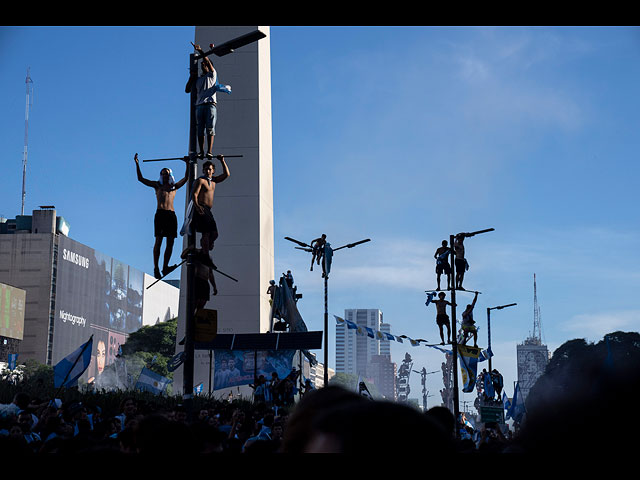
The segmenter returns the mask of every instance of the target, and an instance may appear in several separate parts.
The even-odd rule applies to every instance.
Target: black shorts
[[[440,274],[444,273],[448,275],[450,274],[451,270],[450,264],[447,262],[443,262],[441,263],[436,265],[436,274]]]
[[[210,289],[208,280],[195,276],[195,291],[196,299],[202,301],[208,301],[210,298]]]
[[[438,314],[436,318],[436,321],[438,325],[444,325],[449,326],[449,319],[448,315],[444,314]]]
[[[177,238],[177,218],[174,211],[169,210],[157,209],[154,219],[154,231],[155,237]]]
[[[204,212],[205,213],[201,214],[196,210],[193,211],[193,217],[192,221],[194,228],[196,232],[205,233],[209,233],[214,241],[218,236],[217,224],[214,219],[211,211],[208,207],[204,206]]]
[[[468,265],[466,259],[462,258],[456,258],[455,260],[455,264],[457,273],[464,273],[466,270]]]

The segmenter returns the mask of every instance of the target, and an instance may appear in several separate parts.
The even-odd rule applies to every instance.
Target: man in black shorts
[[[215,155],[221,162],[223,169],[223,173],[214,177],[215,167],[211,161],[206,161],[203,165],[203,175],[195,180],[192,195],[193,208],[192,223],[196,232],[202,233],[201,242],[202,250],[208,252],[213,249],[214,243],[218,236],[218,229],[211,210],[213,205],[214,193],[217,184],[227,179],[231,175],[223,155]]]
[[[177,182],[175,180],[170,169],[165,167],[160,172],[160,177],[158,181],[152,181],[143,177],[140,169],[138,157],[136,152],[134,159],[136,164],[137,176],[138,180],[145,185],[155,189],[157,204],[157,210],[154,219],[154,228],[155,242],[153,250],[154,266],[154,276],[158,279],[174,270],[176,266],[169,267],[169,263],[172,254],[174,242],[177,235],[177,218],[174,209],[173,202],[175,197],[176,191],[186,183],[188,178],[188,159],[185,159],[186,169],[184,178]],[[166,245],[162,272],[162,276],[159,269],[159,260],[162,241],[162,238],[166,238]]]
[[[438,295],[439,299],[432,302],[436,305],[437,316],[436,317],[436,322],[438,326],[442,344],[443,345],[445,344],[444,337],[443,327],[446,327],[447,333],[447,343],[451,343],[451,337],[450,320],[448,315],[446,312],[446,307],[447,305],[451,306],[453,304],[446,300],[445,299],[445,293],[441,291]]]
[[[449,263],[448,258],[450,251],[447,240],[442,240],[442,246],[437,249],[434,255],[436,262],[437,286],[437,290],[440,290],[441,280],[441,274],[445,273],[447,277],[447,289],[451,288],[450,287],[451,280],[450,276],[451,272],[451,267]]]

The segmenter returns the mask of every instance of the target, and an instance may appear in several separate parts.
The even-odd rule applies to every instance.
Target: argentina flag
[[[169,383],[171,383],[171,380],[145,367],[144,366],[134,388],[137,390],[146,391],[156,394],[161,394]]]
[[[76,385],[79,377],[83,374],[90,364],[93,344],[93,334],[87,342],[63,359],[54,366],[54,384],[55,388],[63,387],[70,387]]]

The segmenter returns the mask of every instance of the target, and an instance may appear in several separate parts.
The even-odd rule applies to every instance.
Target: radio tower
[[[533,315],[534,321],[533,330],[532,334],[530,338],[530,344],[538,345],[542,345],[542,336],[541,319],[539,306],[537,300],[537,295],[536,276],[534,272],[534,317]]]
[[[28,129],[29,111],[32,104],[33,82],[29,73],[31,68],[27,68],[26,85],[26,97],[25,120],[24,148],[23,153],[23,169],[22,192],[22,198],[21,215],[24,215],[25,200],[26,194],[26,175],[28,144]]]

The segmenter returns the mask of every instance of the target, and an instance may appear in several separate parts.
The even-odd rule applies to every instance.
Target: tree
[[[129,335],[126,342],[122,346],[123,355],[129,355],[138,352],[147,352],[168,357],[172,357],[175,352],[175,346],[177,331],[177,317],[158,324],[150,326],[145,326]]]
[[[566,342],[556,350],[544,373],[530,390],[526,402],[527,413],[520,439],[521,444],[527,452],[540,453],[579,451],[586,458],[590,453],[607,454],[614,452],[618,454],[627,453],[637,445],[635,430],[625,405],[634,402],[640,393],[640,372],[637,367],[640,357],[640,334],[636,332],[617,332],[606,334],[599,343],[588,343],[583,339],[576,339]]]

